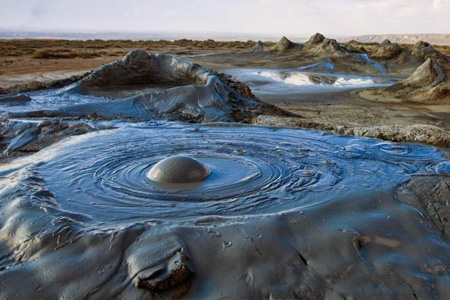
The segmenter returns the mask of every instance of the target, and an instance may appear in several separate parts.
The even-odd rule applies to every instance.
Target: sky
[[[450,33],[450,0],[344,0],[340,1],[324,0],[191,0],[18,0],[0,0],[0,30],[68,32],[86,33],[106,31],[143,33],[148,32],[243,33],[305,36],[318,32],[330,35],[345,35],[409,33]]]

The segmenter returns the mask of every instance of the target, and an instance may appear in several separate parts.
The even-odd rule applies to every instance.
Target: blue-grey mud
[[[357,89],[373,87],[389,87],[400,80],[397,78],[391,78],[371,76],[367,76],[321,72],[307,72],[310,66],[292,69],[275,69],[253,68],[237,68],[224,70],[224,72],[233,76],[239,80],[249,85],[257,96],[272,95],[283,95],[309,93],[316,93],[335,92],[345,90]],[[316,67],[321,64],[310,65],[311,68]],[[327,68],[333,68],[330,63]]]
[[[290,120],[301,121],[302,117],[260,101],[245,84],[229,76],[167,54],[152,54],[139,50],[88,74],[79,81],[61,89],[1,97],[3,154],[0,169],[0,299],[7,299],[300,299],[446,299],[450,293],[450,217],[450,160],[446,150],[420,144],[397,143],[348,135],[336,135],[320,131],[242,124]],[[165,158],[179,156],[192,157],[206,167],[201,181],[185,183],[154,182],[148,175],[154,166]],[[349,51],[317,34],[304,46],[306,50],[346,57]],[[324,76],[307,77],[320,89],[338,83],[360,83],[362,77],[328,73]],[[444,145],[446,140],[423,130],[413,133],[424,140]],[[301,71],[279,79],[275,86],[286,84],[283,80],[304,83]],[[280,45],[299,52],[301,47],[283,40]],[[435,69],[431,59],[421,70]],[[270,77],[280,69],[264,69]],[[330,69],[330,62],[318,67]],[[267,55],[262,46],[260,55]]]
[[[415,197],[403,184],[412,176],[450,173],[450,163],[446,154],[432,147],[386,142],[372,139],[332,135],[316,131],[223,124],[195,125],[161,122],[147,122],[122,126],[117,129],[90,133],[62,141],[33,155],[21,158],[1,167],[1,251],[0,294],[2,299],[107,299],[143,299],[154,296],[170,297],[186,291],[185,298],[269,298],[334,299],[347,297],[397,299],[445,297],[449,293],[448,272],[450,245],[421,210],[405,204],[398,199]],[[146,173],[157,161],[173,155],[190,155],[210,167],[211,175],[196,186],[160,186],[147,178]]]

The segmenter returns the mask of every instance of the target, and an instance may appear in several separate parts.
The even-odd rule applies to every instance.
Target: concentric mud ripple
[[[436,166],[445,161],[443,153],[433,148],[410,145],[402,145],[369,139],[328,135],[319,132],[291,129],[275,129],[247,126],[210,126],[166,124],[162,126],[130,126],[115,130],[90,134],[75,138],[32,157],[31,168],[36,169],[63,209],[88,216],[92,224],[111,226],[150,221],[167,222],[194,222],[219,217],[231,218],[278,213],[370,191],[380,191],[393,188],[407,179],[414,173],[434,173],[443,168]],[[211,174],[206,180],[196,185],[161,186],[145,177],[148,170],[159,161],[173,155],[190,155],[210,167]]]

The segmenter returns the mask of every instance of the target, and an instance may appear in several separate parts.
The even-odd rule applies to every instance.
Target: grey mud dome
[[[444,176],[450,172],[450,164],[445,153],[433,148],[408,144],[402,145],[378,140],[330,135],[313,131],[219,124],[213,125],[189,125],[153,122],[126,126],[115,130],[98,131],[67,139],[33,155],[18,159],[0,168],[1,204],[0,211],[0,299],[155,299],[163,298],[210,299],[228,298],[371,299],[444,299],[450,292],[448,273],[450,247],[444,234],[427,215],[420,203],[420,182],[413,186],[403,184],[413,176]],[[210,175],[192,189],[166,189],[147,178],[148,171],[163,159],[174,155],[183,155],[197,159],[210,168]]]
[[[147,177],[154,182],[163,183],[172,183],[176,184],[181,183],[187,183],[198,182],[209,176],[210,172],[207,166],[206,166],[199,161],[189,156],[174,156],[162,160],[152,167],[147,174]]]

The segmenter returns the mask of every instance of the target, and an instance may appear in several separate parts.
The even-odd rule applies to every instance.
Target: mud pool
[[[370,76],[320,72],[311,72],[307,70],[320,64],[319,63],[309,66],[290,69],[274,69],[252,68],[244,68],[228,69],[223,72],[230,74],[239,80],[249,85],[257,96],[272,95],[283,95],[309,93],[334,92],[340,91],[346,89],[355,89],[373,87],[387,87],[399,81],[399,78]],[[324,65],[326,69],[333,70],[334,66],[329,63]]]
[[[450,248],[420,212],[396,200],[395,192],[400,185],[414,175],[448,173],[450,165],[446,154],[434,148],[409,144],[399,144],[364,138],[331,135],[315,131],[222,124],[191,125],[166,122],[124,124],[118,129],[91,133],[67,139],[42,151],[0,167],[1,212],[0,297],[78,297],[83,294],[96,299],[112,297],[141,300],[148,292],[162,294],[191,285],[185,296],[207,299],[225,296],[243,298],[295,295],[312,299],[331,299],[338,294],[364,297],[373,294],[388,299],[415,294],[428,296],[427,281],[437,284],[437,293],[445,293],[445,277],[418,266],[416,260],[427,266],[445,266]],[[189,155],[209,167],[211,174],[195,186],[176,185],[168,187],[151,181],[145,174],[160,160],[174,155]],[[179,274],[170,286],[164,285],[174,274]],[[207,264],[204,257],[222,264]],[[57,278],[63,273],[68,273],[63,282]],[[362,283],[375,285],[361,289]],[[56,254],[58,258],[57,266],[52,259]],[[41,287],[36,293],[35,284]]]
[[[400,145],[368,139],[328,135],[319,132],[289,129],[276,129],[246,126],[187,126],[175,124],[166,124],[162,126],[129,126],[116,130],[90,134],[66,142],[32,157],[30,165],[23,163],[41,175],[47,186],[63,209],[89,216],[89,224],[110,226],[150,221],[191,223],[203,218],[213,216],[236,217],[272,214],[348,197],[360,192],[369,193],[392,188],[408,179],[413,173],[435,173],[439,165],[445,161],[443,154],[433,148],[408,145]],[[158,161],[173,155],[188,155],[201,161],[212,170],[210,176],[194,187],[180,185],[167,188],[149,180],[146,174]]]
[[[11,97],[11,101],[3,101],[0,106],[0,113],[11,113],[17,117],[27,116],[39,117],[46,116],[86,116],[93,114],[109,118],[119,117],[124,118],[135,118],[145,120],[157,118],[161,114],[171,112],[184,105],[188,106],[190,111],[202,111],[208,121],[226,121],[227,117],[223,113],[227,106],[221,98],[226,97],[226,91],[220,90],[221,92],[200,90],[198,85],[184,86],[185,83],[177,85],[151,83],[116,87],[91,87],[88,93],[82,92],[80,84],[76,83],[61,89],[24,93],[22,97],[28,97],[29,101],[16,101],[16,97]],[[398,82],[400,78],[366,76],[335,73],[307,72],[308,66],[294,69],[286,69],[238,68],[223,70],[228,74],[249,85],[254,93],[260,97],[279,95],[287,96],[305,93],[335,92],[345,90],[372,87],[386,87]],[[214,101],[206,100],[207,96],[213,97]],[[330,64],[325,64],[330,68]]]

